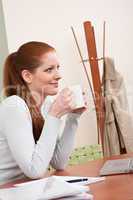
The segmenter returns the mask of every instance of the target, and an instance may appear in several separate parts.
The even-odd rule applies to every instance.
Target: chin
[[[51,91],[50,90],[49,95],[54,96],[52,95],[57,95],[58,91],[58,88],[57,90]]]

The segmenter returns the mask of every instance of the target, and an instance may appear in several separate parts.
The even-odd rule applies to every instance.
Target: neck
[[[47,96],[44,96],[40,94],[37,95],[36,93],[35,96],[33,92],[32,95],[35,101],[38,108],[40,109],[46,97]]]
[[[40,109],[46,97],[46,95],[45,95],[41,92],[36,91],[30,86],[28,86],[30,92],[30,96],[31,94],[34,99],[38,108]]]

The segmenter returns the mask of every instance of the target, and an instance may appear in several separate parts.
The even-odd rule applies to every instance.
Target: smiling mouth
[[[56,87],[58,87],[58,83],[52,83],[50,84]]]

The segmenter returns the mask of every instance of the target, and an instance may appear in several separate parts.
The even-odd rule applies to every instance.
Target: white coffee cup
[[[75,86],[70,86],[69,88],[73,93],[75,106],[74,107],[75,109],[85,107],[85,104],[83,95],[83,91],[81,85],[73,85]]]

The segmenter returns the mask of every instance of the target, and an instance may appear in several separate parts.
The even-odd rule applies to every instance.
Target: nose
[[[56,70],[55,75],[56,76],[54,76],[56,80],[60,80],[62,77],[59,71],[60,70]]]

